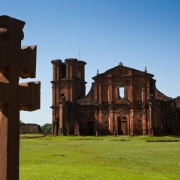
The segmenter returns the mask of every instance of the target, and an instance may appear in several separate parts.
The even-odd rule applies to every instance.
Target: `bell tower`
[[[60,109],[64,109],[64,105],[63,104],[67,102],[76,103],[78,99],[84,98],[85,94],[85,83],[86,85],[84,73],[85,75],[85,68],[86,62],[78,60],[74,58],[67,58],[63,63],[61,59],[53,60],[51,61],[53,68],[53,80],[51,81],[52,85],[52,104],[51,109],[52,107],[52,113],[53,135],[59,135],[63,134],[62,130],[64,125],[63,124],[64,120],[62,112],[64,112]]]

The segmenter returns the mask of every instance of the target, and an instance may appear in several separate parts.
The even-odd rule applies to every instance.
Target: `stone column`
[[[72,82],[69,89],[69,93],[70,97],[69,95],[69,100],[71,103],[73,99],[72,96],[73,88],[73,84]]]
[[[150,99],[150,80],[146,80],[146,99]]]
[[[101,82],[99,82],[98,85],[99,96],[98,97],[98,101],[101,105],[102,102],[102,98],[101,89]]]
[[[52,135],[57,135],[56,130],[56,123],[57,125],[56,120],[55,113],[55,109],[53,107],[52,112],[52,127],[53,125],[52,130]]]
[[[59,126],[58,135],[63,135],[63,112],[64,114],[63,109],[63,104],[59,104]]]
[[[146,98],[146,91],[145,93],[146,89],[145,91],[146,87],[146,83],[144,77],[142,79],[142,102],[145,102]]]
[[[134,133],[134,109],[132,109],[134,108],[130,109],[130,127],[129,125],[130,129],[130,134]]]
[[[145,102],[145,87],[142,87],[142,102]]]
[[[113,86],[109,85],[108,90],[108,102],[111,103],[112,101],[112,87]]]
[[[95,87],[93,88],[94,90],[94,98],[95,102],[98,102],[98,89],[97,82],[95,82],[91,84]]]
[[[59,84],[60,83],[56,82],[56,90],[55,88],[56,94],[56,103],[55,101],[56,105],[60,100],[60,96],[59,98],[60,95]]]
[[[99,111],[96,109],[94,112],[95,124],[94,125],[95,131],[98,131],[99,133],[99,125],[98,127],[99,123]]]
[[[54,64],[52,65],[53,75],[53,80],[57,79],[56,78],[56,65]]]
[[[69,77],[69,65],[66,61],[66,77],[64,78],[68,79]]]
[[[83,63],[81,65],[81,71],[82,71],[81,75],[83,82],[84,80],[84,69],[85,67]]]
[[[127,94],[129,94],[129,101],[132,102],[133,102],[133,81],[131,79],[129,83],[130,83],[129,90],[131,91]]]
[[[69,78],[72,79],[73,77],[73,70],[72,63],[69,63]]]
[[[152,103],[149,103],[149,133],[147,133],[151,136],[153,136],[153,132],[152,123]]]
[[[116,99],[119,99],[119,87],[117,85],[115,89]]]
[[[124,89],[124,98],[127,99],[128,97],[128,91],[127,84],[125,84]]]
[[[113,110],[111,109],[109,109],[109,119],[108,117],[109,121],[109,130],[111,133],[112,135],[114,133],[114,129],[113,116]]]
[[[118,135],[118,117],[116,113],[115,115],[115,127],[114,131],[115,129],[115,134]]]
[[[128,114],[127,119],[127,135],[130,135],[130,119]]]
[[[56,97],[55,99],[56,95],[55,90],[55,85],[52,81],[52,105],[55,105],[55,101]]]
[[[144,104],[142,107],[142,129],[143,127],[142,132],[143,130],[142,134],[145,135],[146,135],[146,126],[147,128],[146,123],[146,108]]]
[[[99,129],[101,134],[103,135],[103,112],[102,107],[100,107],[99,112],[99,122],[100,126]]]
[[[56,68],[57,74],[56,73],[56,78],[59,82],[59,73],[60,75],[59,68],[59,63],[56,64]]]
[[[112,79],[113,78],[109,77],[108,82],[108,102],[111,103],[112,101]]]

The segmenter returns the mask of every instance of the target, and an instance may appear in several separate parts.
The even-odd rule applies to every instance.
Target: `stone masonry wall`
[[[20,134],[27,134],[28,133],[33,134],[37,134],[41,133],[40,125],[34,124],[20,124]]]

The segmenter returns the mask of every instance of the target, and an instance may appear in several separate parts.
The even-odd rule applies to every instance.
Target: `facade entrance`
[[[78,124],[74,124],[74,135],[79,135],[79,125]]]
[[[94,121],[87,121],[87,135],[94,135]]]
[[[118,118],[118,135],[126,135],[127,133],[127,128],[126,117],[122,117],[124,118],[122,120],[119,116]]]

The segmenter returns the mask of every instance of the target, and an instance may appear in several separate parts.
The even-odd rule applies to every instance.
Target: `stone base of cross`
[[[19,121],[20,119],[19,114],[19,110],[32,111],[40,109],[40,82],[19,83],[19,77],[24,78],[35,78],[36,66],[36,46],[31,46],[21,47],[21,40],[25,37],[22,30],[25,24],[25,22],[6,16],[0,16],[0,180],[19,180]]]

